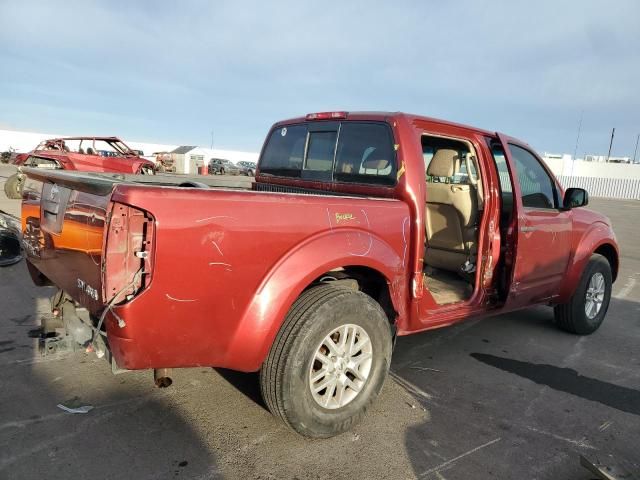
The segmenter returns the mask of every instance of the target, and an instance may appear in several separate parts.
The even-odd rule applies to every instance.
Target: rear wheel
[[[612,288],[612,281],[611,268],[608,261],[602,255],[594,254],[590,259],[584,271],[574,294],[568,303],[559,305],[554,308],[555,319],[558,326],[562,329],[569,332],[582,335],[587,335],[596,331],[603,321],[609,305]]]
[[[24,183],[25,178],[23,174],[17,173],[7,179],[4,185],[4,189],[6,196],[10,199],[22,199],[22,191]]]
[[[348,430],[362,418],[379,393],[389,368],[392,349],[391,333],[387,317],[378,304],[366,294],[342,287],[322,285],[310,289],[303,293],[293,305],[282,326],[261,369],[260,380],[262,395],[269,410],[299,434],[310,437],[330,437]]]

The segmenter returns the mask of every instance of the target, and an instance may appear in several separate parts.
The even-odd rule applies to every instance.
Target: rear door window
[[[487,139],[487,145],[489,146],[494,162],[499,179],[501,192],[501,200],[502,206],[501,213],[503,222],[507,222],[511,217],[513,210],[513,198],[512,181],[510,175],[504,150],[501,144],[491,139]]]

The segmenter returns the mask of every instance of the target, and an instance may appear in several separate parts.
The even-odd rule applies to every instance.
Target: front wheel
[[[391,331],[388,319],[378,303],[364,293],[341,287],[322,285],[306,290],[292,306],[273,344],[260,372],[260,383],[263,398],[269,410],[299,434],[309,437],[330,437],[348,430],[362,418],[379,393],[389,368],[392,349]]]
[[[593,254],[585,268],[576,290],[568,303],[555,306],[554,311],[556,323],[562,330],[581,335],[587,335],[597,331],[604,319],[610,302],[612,287],[612,279],[611,268],[606,258],[598,254]]]

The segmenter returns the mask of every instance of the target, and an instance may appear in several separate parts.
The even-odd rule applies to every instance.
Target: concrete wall
[[[542,157],[556,176],[598,177],[599,178],[640,179],[640,164],[629,164],[590,162],[579,160],[572,161],[570,158],[548,158]]]

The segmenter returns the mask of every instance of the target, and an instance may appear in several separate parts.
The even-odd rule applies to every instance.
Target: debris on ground
[[[600,458],[590,459],[580,454],[580,464],[592,473],[598,476],[598,479],[607,480],[628,480],[640,478],[632,473],[631,472],[635,469],[630,463],[620,459],[614,460],[613,455],[608,455],[607,460],[602,461]]]
[[[57,407],[64,411],[68,413],[75,414],[86,414],[94,408],[92,405],[81,405],[82,401],[79,397],[76,396],[68,400],[63,403],[58,404]]]
[[[92,410],[94,407],[90,405],[82,406],[74,408],[68,407],[64,405],[58,403],[57,407],[63,410],[68,413],[75,414],[85,414]]]

